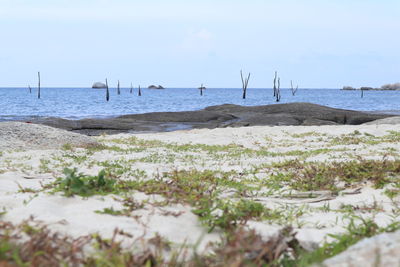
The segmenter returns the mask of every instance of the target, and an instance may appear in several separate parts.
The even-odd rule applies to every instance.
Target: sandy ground
[[[140,192],[132,192],[131,196],[138,201],[146,201],[143,208],[137,209],[128,216],[116,216],[94,212],[111,207],[118,209],[122,208],[120,196],[66,197],[59,193],[51,194],[46,191],[21,193],[21,188],[41,189],[43,184],[52,183],[56,177],[63,177],[62,171],[65,166],[74,167],[86,174],[96,174],[105,167],[105,162],[112,163],[127,164],[132,169],[120,175],[125,179],[136,179],[140,170],[149,180],[164,172],[190,169],[247,172],[260,179],[268,179],[268,175],[260,170],[263,165],[297,158],[309,162],[323,162],[351,160],[360,157],[367,159],[399,159],[400,143],[386,141],[383,137],[395,132],[400,132],[400,125],[362,125],[360,126],[294,126],[229,128],[209,130],[205,129],[164,133],[140,134],[125,134],[97,137],[99,143],[131,150],[122,152],[115,150],[98,151],[89,154],[83,148],[43,150],[17,150],[10,147],[0,152],[0,210],[7,211],[0,219],[17,223],[32,216],[46,223],[53,229],[76,237],[92,233],[98,233],[106,238],[112,236],[114,229],[118,228],[133,235],[133,239],[126,238],[128,243],[138,237],[151,238],[157,233],[176,244],[199,244],[198,249],[204,249],[210,241],[219,241],[221,231],[215,230],[210,233],[200,222],[197,216],[191,212],[191,207],[184,204],[175,204],[161,207],[148,204],[154,201],[164,200],[160,195],[146,195]],[[327,234],[343,232],[349,222],[348,213],[337,211],[347,204],[358,208],[357,215],[374,219],[381,227],[399,219],[398,199],[391,199],[384,194],[384,189],[374,189],[370,184],[366,183],[344,189],[339,195],[327,197],[323,194],[318,198],[285,198],[280,190],[271,194],[256,194],[248,198],[257,201],[270,208],[277,209],[287,213],[297,213],[296,217],[286,214],[291,221],[281,222],[247,221],[248,227],[255,229],[264,236],[272,235],[286,224],[290,223],[298,233],[297,237],[305,247],[314,247],[330,238]],[[230,155],[218,149],[196,147],[197,144],[234,146],[239,149],[264,150],[271,153],[263,155]],[[158,145],[147,145],[156,139]],[[186,145],[191,145],[192,149],[182,149]],[[134,144],[130,141],[132,137],[136,138]],[[319,153],[314,151],[322,149],[327,149]],[[353,141],[358,137],[361,141]],[[302,153],[310,150],[310,154]]]

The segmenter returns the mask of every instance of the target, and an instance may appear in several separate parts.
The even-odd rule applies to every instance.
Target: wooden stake
[[[40,72],[38,72],[38,99],[42,98],[41,97],[41,83],[40,76]]]
[[[110,98],[109,89],[107,78],[106,79],[106,101],[108,102]]]
[[[273,89],[273,96],[276,97],[276,92],[277,94],[276,90],[277,91],[276,87],[277,75],[277,71],[275,71],[274,81],[273,84],[274,84]]]
[[[120,95],[120,81],[118,80],[117,90],[117,94]]]
[[[133,91],[133,86],[131,82],[130,92],[132,95]]]
[[[251,73],[249,73],[247,78],[244,79],[243,76],[242,70],[240,71],[242,83],[243,93],[242,98],[245,99],[246,97],[247,90],[248,84],[250,77]]]
[[[298,84],[295,90],[293,86],[292,79],[291,81],[291,88],[292,94],[294,97],[298,89]]]
[[[141,88],[139,84],[138,91],[138,96],[141,96]]]
[[[203,96],[203,90],[204,88],[202,83],[200,89],[199,87],[200,91],[200,95]]]
[[[278,85],[276,89],[276,102],[279,102],[281,98],[280,89],[280,79],[278,76]]]
[[[30,94],[31,92],[32,94],[32,90],[29,84],[28,86]]]

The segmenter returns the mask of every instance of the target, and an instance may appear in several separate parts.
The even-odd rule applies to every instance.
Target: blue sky
[[[291,79],[302,88],[338,88],[344,85],[358,86],[380,86],[386,83],[400,82],[400,0],[263,0],[204,0],[200,1],[180,0],[142,0],[0,0],[0,86],[24,86],[36,84],[36,71],[41,70],[43,86],[89,87],[95,81],[103,80],[107,77],[113,85],[119,79],[123,86],[138,85],[161,84],[168,87],[195,87],[203,83],[209,87],[241,87],[240,70],[253,73],[248,87],[271,87],[275,69],[279,72],[283,87],[288,87]]]

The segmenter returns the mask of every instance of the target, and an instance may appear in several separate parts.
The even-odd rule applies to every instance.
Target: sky
[[[185,0],[0,0],[0,87],[16,87],[35,86],[37,82],[37,72],[41,71],[42,87],[90,87],[93,82],[108,79],[111,85],[120,80],[122,86],[160,84],[166,87],[197,87],[203,84],[207,87],[241,87],[240,70],[246,73],[251,72],[249,88],[271,88],[275,70],[281,78],[282,87],[289,87],[291,79],[300,88],[340,88],[345,85],[357,87],[364,86],[378,87],[387,83],[400,82],[400,0]]]

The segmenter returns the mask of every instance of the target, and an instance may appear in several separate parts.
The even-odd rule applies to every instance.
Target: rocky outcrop
[[[75,133],[42,125],[18,122],[0,122],[0,151],[8,149],[12,150],[19,149],[55,149],[60,148],[64,145],[68,144],[77,147],[85,147],[98,145],[97,141],[90,137]]]
[[[386,84],[381,87],[382,90],[400,90],[400,83],[396,83],[392,84]]]
[[[400,231],[392,233],[386,233],[373,237],[365,239],[359,242],[340,254],[323,262],[322,266],[329,267],[350,267],[354,266],[373,267],[400,266]]]
[[[202,110],[196,111],[170,112],[160,112],[126,115],[113,118],[103,119],[93,119],[69,120],[58,118],[32,118],[33,122],[73,131],[90,135],[96,135],[104,133],[108,134],[124,132],[163,131],[168,131],[180,129],[205,128],[239,127],[248,126],[260,126],[267,125],[271,126],[288,125],[336,125],[345,124],[356,125],[393,116],[394,115],[376,114],[372,114],[349,110],[336,109],[309,103],[292,103],[288,104],[282,104],[259,106],[243,106],[228,104],[208,107]]]
[[[106,84],[105,84],[101,82],[95,82],[92,86],[92,88],[97,89],[103,89],[107,87]]]
[[[149,87],[148,85],[148,89],[165,89],[163,86],[159,85],[158,86],[154,85],[150,85]]]
[[[204,110],[231,114],[240,118],[240,123],[247,122],[250,126],[263,125],[321,125],[344,124],[356,125],[375,120],[389,117],[392,115],[372,114],[350,110],[337,109],[310,103],[290,103],[286,104],[280,104],[260,106],[252,106],[252,107],[233,105],[230,104],[208,107]],[[230,126],[235,126],[236,121]]]
[[[375,125],[390,124],[388,125],[400,124],[400,116],[393,116],[395,117],[383,118],[385,119],[380,119],[365,123],[363,124],[370,125]]]
[[[358,90],[356,88],[349,86],[345,86],[341,89],[344,90]]]
[[[350,86],[345,86],[341,89],[344,90],[365,90],[363,91],[374,90],[378,91],[381,90],[400,90],[400,83],[396,83],[392,84],[386,84],[380,87],[381,88],[367,87],[362,87],[358,89]]]

